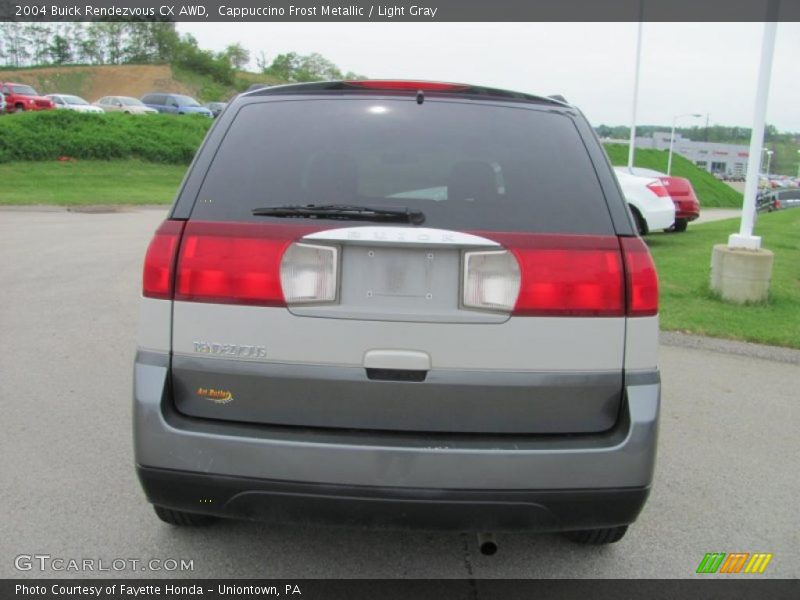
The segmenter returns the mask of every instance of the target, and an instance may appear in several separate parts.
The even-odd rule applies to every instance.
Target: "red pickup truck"
[[[30,85],[8,82],[0,82],[0,91],[5,97],[6,105],[5,110],[8,112],[19,112],[29,110],[49,110],[55,108],[55,104],[49,99],[41,96]]]

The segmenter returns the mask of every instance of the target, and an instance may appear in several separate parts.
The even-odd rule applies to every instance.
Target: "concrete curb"
[[[660,344],[667,346],[688,348],[712,351],[758,359],[797,365],[800,366],[800,350],[775,346],[770,346],[752,343],[693,335],[672,331],[660,331]]]

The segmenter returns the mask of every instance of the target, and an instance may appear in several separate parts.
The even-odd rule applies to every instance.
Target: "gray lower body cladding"
[[[660,395],[658,371],[642,372],[627,378],[619,418],[609,431],[579,435],[481,434],[388,432],[318,429],[213,420],[188,416],[176,411],[169,384],[170,357],[166,354],[139,352],[134,369],[134,436],[136,464],[150,501],[189,511],[259,519],[319,511],[342,523],[357,522],[377,522],[407,526],[419,519],[424,525],[426,510],[443,515],[453,508],[453,518],[441,521],[448,527],[553,530],[615,525],[634,520],[645,500],[652,478],[655,459]],[[207,494],[217,503],[201,503]]]
[[[172,362],[173,401],[178,411],[190,416],[221,420],[291,426],[429,432],[498,433],[539,433],[543,434],[596,432],[610,429],[618,419],[622,392],[622,372],[523,372],[435,370],[420,373],[421,381],[396,380],[409,376],[407,372],[386,370],[376,373],[369,369],[355,367],[275,364],[208,358],[174,356]]]

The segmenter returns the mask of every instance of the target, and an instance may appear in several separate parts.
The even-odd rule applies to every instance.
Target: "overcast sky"
[[[232,43],[241,42],[255,58],[262,50],[270,61],[276,54],[294,51],[303,54],[318,52],[335,63],[343,71],[353,71],[371,78],[425,79],[466,82],[541,94],[560,93],[583,110],[593,124],[630,124],[637,23],[371,23],[179,23],[179,31],[192,33],[203,47],[219,50]],[[763,26],[759,23],[644,23],[638,124],[671,124],[674,114],[703,113],[702,119],[682,118],[679,125],[704,124],[708,112],[711,124],[751,126]],[[800,132],[800,23],[780,23],[778,27],[767,120],[780,129]]]

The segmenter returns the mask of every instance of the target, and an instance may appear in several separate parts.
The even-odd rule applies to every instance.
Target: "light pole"
[[[763,146],[766,112],[777,25],[777,21],[765,21],[762,42],[761,56],[756,89],[753,123],[749,151],[748,167],[746,177],[743,207],[739,233],[730,235],[728,244],[729,248],[744,248],[754,250],[761,249],[761,237],[753,235],[753,228],[756,210],[756,198],[759,182],[759,165],[753,159],[760,157]]]
[[[638,99],[639,81],[639,76],[641,57],[641,50],[643,21],[641,20],[643,7],[643,0],[639,7],[639,15],[640,19],[638,24],[634,84],[629,146],[628,161],[628,169],[632,169],[634,162],[636,129],[636,120]]]
[[[798,170],[797,179],[800,180],[800,158],[799,156],[798,163]],[[800,150],[797,150],[798,155],[800,155]]]
[[[702,116],[701,114],[695,114],[691,113],[689,114],[683,114],[674,116],[673,119],[670,140],[668,159],[667,171],[667,175],[671,175],[671,169],[674,141],[676,125],[678,119],[684,117],[691,117],[698,118]]]
[[[766,172],[766,177],[769,184],[770,169],[771,157],[774,153],[772,150],[766,150],[767,157]]]

